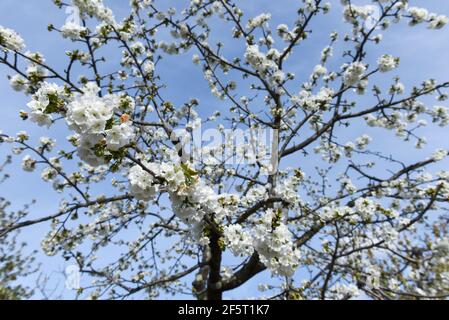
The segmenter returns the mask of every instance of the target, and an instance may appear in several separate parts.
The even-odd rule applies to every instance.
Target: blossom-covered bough
[[[70,21],[60,28],[48,26],[80,47],[67,52],[67,66],[61,72],[49,65],[41,53],[25,51],[25,43],[15,31],[0,26],[1,63],[16,71],[9,79],[13,88],[29,95],[28,109],[19,111],[22,119],[50,129],[58,123],[65,123],[71,134],[58,148],[53,138],[42,137],[38,146],[33,145],[27,133],[1,134],[1,142],[13,144],[15,154],[24,153],[23,168],[27,171],[41,170],[41,177],[65,197],[58,212],[31,220],[24,219],[1,227],[0,237],[23,227],[51,221],[51,228],[41,245],[48,255],[60,254],[77,265],[90,281],[77,292],[95,298],[159,297],[166,294],[178,295],[191,294],[200,299],[218,299],[251,281],[258,281],[265,297],[295,299],[346,299],[364,294],[375,299],[398,299],[445,298],[449,296],[449,241],[446,211],[449,197],[449,172],[436,170],[436,163],[447,157],[447,150],[439,149],[418,162],[370,147],[370,142],[390,136],[390,132],[409,144],[409,152],[426,144],[418,129],[430,124],[447,126],[449,118],[445,105],[449,82],[423,81],[408,89],[392,71],[400,73],[400,58],[386,53],[373,58],[369,49],[382,48],[382,32],[388,33],[396,24],[425,25],[430,29],[442,29],[449,19],[403,0],[375,0],[370,6],[347,0],[331,3],[319,0],[298,0],[298,10],[282,23],[272,29],[270,12],[251,17],[243,12],[244,1],[216,0],[192,0],[183,7],[169,1],[131,0],[129,14],[119,20],[102,0],[74,0],[69,2],[53,1],[60,7],[73,6],[80,11],[80,24]],[[233,149],[232,142],[208,146],[204,150],[188,149],[184,140],[202,125],[215,126],[221,136],[227,128],[249,132],[267,128],[274,133],[270,142],[271,161],[262,161],[263,152],[253,153],[254,162],[239,156],[251,142]],[[215,112],[185,91],[172,98],[164,90],[172,85],[158,70],[166,59],[184,59],[187,54],[198,67],[221,109]],[[294,59],[300,59],[304,44],[313,39],[312,27],[333,10],[342,10],[348,33],[332,32],[317,61],[308,61],[308,69],[295,70]],[[343,137],[356,127],[367,127],[373,135],[364,134],[349,141]],[[119,47],[121,62],[107,57]],[[299,81],[306,71],[312,74]],[[240,159],[230,164],[229,158]],[[194,157],[201,150],[202,158]]]

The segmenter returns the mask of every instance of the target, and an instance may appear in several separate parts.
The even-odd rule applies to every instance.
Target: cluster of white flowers
[[[354,210],[351,208],[347,206],[338,207],[330,206],[326,206],[321,210],[320,214],[320,218],[324,220],[325,221],[331,221],[332,219],[350,216],[354,214]]]
[[[280,197],[284,201],[291,204],[298,204],[300,200],[298,193],[298,187],[303,178],[303,174],[300,170],[296,170],[295,174],[280,182],[276,189],[276,195]]]
[[[144,9],[149,7],[153,2],[153,0],[130,0],[130,4],[132,8],[139,9]]]
[[[30,120],[36,123],[40,126],[45,126],[50,127],[53,122],[53,118],[51,114],[54,113],[60,112],[68,96],[65,92],[64,88],[52,83],[43,82],[40,87],[38,91],[32,96],[32,100],[26,105],[31,109]]]
[[[56,143],[56,141],[48,137],[41,137],[39,140],[40,143],[43,149],[44,147],[46,151],[51,152],[53,149]]]
[[[429,21],[428,28],[431,29],[440,29],[444,27],[449,21],[449,19],[447,16],[441,15],[431,14],[429,17]]]
[[[439,239],[435,246],[434,250],[437,252],[441,255],[449,255],[449,238],[441,238],[443,239]]]
[[[360,294],[360,292],[356,285],[352,284],[346,284],[338,283],[331,287],[330,289],[331,299],[338,300],[348,299],[354,297],[358,297]]]
[[[150,60],[148,60],[144,63],[143,67],[143,71],[144,71],[146,75],[149,75],[153,73],[155,68],[154,62]]]
[[[113,125],[112,128],[105,131],[106,135],[106,141],[108,150],[115,151],[119,150],[130,143],[135,136],[135,133],[133,128],[128,121],[117,125]]]
[[[448,108],[444,106],[435,106],[432,111],[431,113],[433,122],[439,122],[439,125],[442,126],[449,124],[449,108]]]
[[[94,17],[101,21],[105,22],[109,24],[115,24],[115,19],[113,13],[111,9],[105,6],[102,0],[72,0],[74,5],[78,7],[81,15],[86,15]]]
[[[214,190],[199,179],[198,182],[195,183],[188,188],[181,191],[171,192],[171,198],[174,212],[187,223],[194,222],[198,224],[205,214],[214,215],[216,220],[220,221],[224,218],[230,216],[232,212],[235,212],[238,204],[238,197],[232,194],[216,194]],[[194,215],[191,214],[195,211]]]
[[[64,38],[68,38],[72,40],[79,40],[82,36],[87,34],[88,30],[87,28],[71,21],[67,23],[61,28],[61,32]]]
[[[106,159],[99,154],[94,151],[95,147],[97,147],[102,139],[102,135],[78,135],[77,133],[76,138],[77,153],[78,157],[86,163],[93,167],[96,167],[107,163]]]
[[[369,136],[365,134],[356,139],[356,145],[359,150],[364,150],[368,144],[372,141],[372,138]]]
[[[437,149],[432,155],[432,159],[436,161],[440,161],[444,159],[448,154],[448,151],[443,149]]]
[[[284,41],[288,41],[294,38],[294,36],[293,32],[289,31],[289,29],[288,25],[284,24],[281,24],[277,26],[277,32],[278,36],[282,38]]]
[[[353,150],[354,152],[355,147],[354,143],[350,142],[348,142],[343,146],[343,150],[346,157],[351,158],[352,156]]]
[[[31,156],[27,155],[23,158],[22,163],[22,167],[24,171],[28,172],[32,172],[35,170],[36,166],[36,160],[34,160]]]
[[[390,94],[403,94],[405,92],[405,88],[404,84],[400,83],[395,83],[390,87],[390,91],[389,89]]]
[[[377,62],[378,62],[378,66],[380,71],[383,72],[387,72],[393,70],[398,67],[399,62],[399,58],[396,58],[390,55],[385,54],[380,57]]]
[[[346,67],[343,77],[344,84],[347,86],[351,86],[355,85],[360,82],[366,70],[366,65],[361,62],[355,62]]]
[[[240,200],[241,204],[245,206],[250,206],[260,201],[266,200],[268,197],[268,193],[266,187],[261,185],[256,185],[252,187],[248,190],[248,191]]]
[[[74,130],[78,135],[78,156],[92,166],[97,166],[106,162],[93,150],[97,145],[106,144],[106,148],[110,151],[117,151],[130,143],[135,135],[132,125],[126,113],[120,118],[120,124],[114,122],[114,111],[125,111],[123,107],[125,100],[126,108],[133,108],[135,103],[129,103],[130,97],[121,97],[117,95],[109,95],[102,97],[98,96],[99,88],[94,84],[88,84],[84,89],[84,93],[76,95],[73,100],[67,106],[66,121],[70,129]]]
[[[58,174],[56,170],[51,167],[46,167],[46,168],[42,170],[41,175],[41,179],[42,177],[43,181],[48,182],[54,179],[57,175]]]
[[[376,204],[371,200],[368,198],[359,198],[355,200],[355,204],[354,208],[356,213],[360,215],[363,220],[368,221],[369,221],[375,212],[377,208]]]
[[[213,71],[208,69],[204,71],[204,77],[205,79],[208,83],[211,90],[212,95],[213,95],[218,98],[223,100],[225,97],[225,93],[218,88],[216,84],[216,81],[214,77],[214,73],[212,72]]]
[[[333,48],[331,46],[327,46],[322,50],[320,60],[323,65],[329,58],[333,56]]]
[[[276,61],[279,57],[279,53],[276,49],[272,49],[266,54],[260,52],[258,45],[249,45],[246,49],[244,57],[247,62],[262,76],[266,77],[272,86],[275,91],[279,92],[281,91],[279,87],[285,79],[285,75],[278,67]]]
[[[253,240],[248,233],[244,231],[242,226],[239,224],[232,224],[224,227],[224,231],[225,241],[227,246],[235,256],[250,256],[254,251],[253,244]]]
[[[352,5],[347,5],[344,7],[343,16],[346,22],[352,23],[356,23],[358,18],[365,20],[370,17],[373,13],[374,11],[374,7],[370,5],[362,6],[358,6],[351,4]]]
[[[314,68],[313,72],[310,78],[313,81],[315,81],[321,77],[325,75],[326,75],[327,71],[327,67],[326,69],[323,65],[316,65]]]
[[[330,104],[333,99],[334,91],[331,89],[326,87],[322,87],[315,96],[310,91],[306,90],[301,90],[299,94],[292,96],[291,100],[294,105],[297,105],[306,110],[313,111],[321,110],[324,111],[328,109]]]
[[[20,35],[13,30],[8,28],[6,28],[0,25],[0,46],[4,47],[7,50],[20,51],[24,49],[25,48],[25,44],[23,39],[22,39]]]
[[[265,55],[259,51],[259,47],[256,45],[250,45],[246,47],[245,57],[246,61],[255,69],[260,72],[260,73],[265,74],[269,69],[274,67],[274,65],[273,61],[269,60]]]
[[[114,107],[107,100],[99,97],[98,94],[98,88],[94,85],[90,85],[85,88],[84,94],[78,94],[76,98],[67,107],[67,111],[66,120],[70,128],[79,134],[100,134],[105,131],[106,124],[113,117]]]
[[[318,145],[314,148],[314,152],[318,154],[321,154],[322,159],[327,162],[332,163],[336,163],[341,157],[341,150],[336,144],[332,143],[331,143],[326,139],[321,137],[320,141],[319,145]]]
[[[357,188],[348,177],[346,177],[341,179],[340,178],[340,182],[342,189],[348,192],[348,194],[352,194],[356,192],[357,190]],[[346,152],[349,150],[345,150]]]
[[[213,214],[218,222],[236,209],[237,203],[237,196],[230,194],[216,194],[214,190],[199,179],[198,174],[186,164],[178,164],[174,162],[155,163],[143,162],[142,165],[137,165],[131,168],[129,175],[131,194],[140,200],[147,201],[153,199],[159,190],[163,190],[168,192],[172,205],[173,212],[184,222],[197,228],[195,231],[201,232],[202,220],[206,214]]]
[[[449,262],[449,240],[446,236],[435,240],[432,244],[432,254],[424,259],[410,271],[408,275],[413,284],[413,288],[411,288],[416,294],[424,296],[434,296],[449,286],[449,273],[446,267]],[[438,279],[436,287],[434,283],[434,279]]]
[[[129,172],[128,177],[130,184],[130,192],[136,199],[144,201],[148,201],[154,198],[157,194],[159,190],[159,186],[154,175],[150,172],[146,171],[139,165],[136,165],[131,168]],[[151,171],[150,169],[154,169],[155,164],[151,164],[147,162],[143,162],[143,165]]]
[[[25,89],[27,85],[27,79],[22,76],[23,75],[17,74],[10,77],[10,84],[13,89],[14,90],[19,92]]]
[[[29,134],[25,131],[19,131],[17,134],[17,139],[22,142],[24,141],[29,140]]]
[[[34,93],[36,89],[32,87],[38,87],[43,79],[48,75],[48,69],[43,66],[45,62],[45,58],[41,53],[37,52],[30,52],[28,51],[24,53],[26,57],[29,58],[29,64],[26,69],[25,73],[28,80],[29,80],[23,88],[28,90],[25,90],[30,93]],[[32,89],[31,91],[27,89]]]
[[[280,221],[274,221],[278,219],[276,210],[268,210],[258,222],[256,226],[252,231],[254,249],[258,252],[261,262],[276,275],[288,276],[291,277],[299,266],[300,253],[298,249],[294,247],[292,240],[292,235],[287,226]]]
[[[409,24],[411,27],[424,22],[428,22],[428,29],[440,29],[444,27],[449,21],[448,17],[444,15],[439,15],[434,13],[430,13],[427,9],[418,7],[410,7],[406,10],[410,18]]]
[[[264,13],[250,19],[249,20],[246,26],[247,29],[251,29],[262,26],[266,23],[271,19],[271,14]]]
[[[423,22],[426,21],[429,15],[429,11],[427,9],[423,8],[414,7],[410,7],[407,12],[411,15],[412,19],[410,22],[410,25],[415,25]]]
[[[54,256],[57,252],[58,241],[56,240],[57,238],[57,231],[53,230],[47,234],[41,242],[41,246],[45,254],[49,256]]]
[[[259,255],[261,261],[274,275],[292,276],[299,265],[300,253],[294,246],[291,233],[286,225],[280,221],[280,217],[278,211],[270,209],[263,213],[262,217],[255,221],[256,226],[249,231],[245,231],[240,225],[229,225],[224,228],[224,234],[226,246],[237,256],[246,256],[251,254],[255,250]]]

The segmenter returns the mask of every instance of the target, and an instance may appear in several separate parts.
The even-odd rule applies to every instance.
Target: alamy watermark
[[[81,276],[79,267],[75,265],[71,265],[67,267],[66,266],[65,273],[66,279],[65,284],[66,288],[70,290],[76,290],[80,289],[80,282]]]
[[[204,129],[200,126],[192,130],[182,129],[174,130],[171,140],[175,142],[177,154],[181,156],[183,161],[188,161],[195,165],[223,165],[231,167],[250,165],[259,166],[262,174],[272,174],[277,171],[279,155],[278,156],[279,138],[279,134],[278,130],[267,128],[237,129],[214,128]]]
[[[367,29],[371,29],[376,28],[374,29],[379,29],[381,26],[378,25],[379,22],[381,17],[381,12],[379,7],[374,5],[367,5],[366,7],[368,8],[370,12],[367,17],[364,24]]]
[[[79,8],[76,6],[67,6],[65,10],[65,12],[68,16],[65,21],[66,24],[69,24],[81,26],[82,24],[81,16]]]

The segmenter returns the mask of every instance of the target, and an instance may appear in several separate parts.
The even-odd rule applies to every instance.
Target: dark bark
[[[210,251],[209,270],[209,274],[207,286],[207,300],[222,300],[222,292],[223,294],[221,278],[220,270],[221,272],[222,251],[219,243],[220,235],[214,233],[210,239]]]
[[[260,261],[257,253],[254,253],[246,264],[238,271],[233,275],[231,279],[224,283],[221,290],[226,291],[231,290],[236,288],[243,284],[257,274],[265,270],[266,268]]]

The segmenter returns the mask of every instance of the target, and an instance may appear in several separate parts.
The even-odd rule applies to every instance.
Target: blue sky
[[[446,55],[449,50],[449,34],[447,30],[439,31],[431,31],[422,26],[408,28],[404,22],[385,33],[381,46],[373,47],[369,58],[373,62],[380,54],[387,53],[401,57],[401,67],[394,73],[401,76],[403,82],[408,88],[424,79],[433,78],[441,81],[449,79],[449,60]],[[65,13],[54,6],[51,0],[0,0],[0,25],[17,30],[25,40],[29,50],[42,52],[50,64],[59,70],[63,69],[65,61],[65,51],[73,46],[70,42],[62,39],[55,33],[48,33],[47,28],[49,22],[58,27],[64,24],[66,17]],[[196,96],[201,102],[200,115],[209,115],[223,105],[211,96],[199,69],[190,63],[190,53],[181,59],[170,57],[160,65],[159,72],[169,85],[165,92],[175,102],[184,102]],[[0,195],[11,200],[14,208],[18,208],[34,199],[39,200],[32,208],[30,217],[37,217],[53,213],[57,210],[60,197],[52,189],[50,185],[42,183],[38,174],[24,173],[20,168],[20,157],[16,157],[13,165],[7,169],[14,176],[1,187]],[[25,130],[35,137],[46,136],[56,137],[57,141],[63,143],[68,132],[61,125],[51,132],[22,121],[18,116],[18,109],[26,109],[27,97],[10,89],[6,76],[13,73],[0,65],[0,92],[2,105],[0,107],[0,130],[6,133],[13,134],[21,130]],[[298,80],[307,78],[311,70],[319,61],[319,53],[328,40],[328,33],[334,29],[349,31],[348,26],[342,23],[340,0],[331,0],[333,8],[330,14],[324,19],[319,19],[313,24],[314,30],[311,39],[302,46],[300,53],[288,62],[287,69],[297,70]],[[418,153],[408,145],[400,143],[390,143],[390,136],[386,135],[381,139],[375,140],[372,145],[375,150],[384,150],[390,148],[392,153],[410,161],[428,156],[436,147],[448,147],[447,130],[430,127],[419,131],[428,138],[429,145]],[[297,8],[301,1],[295,0],[245,0],[240,2],[250,16],[269,11],[273,16],[272,26],[282,22],[293,23],[292,8]],[[61,258],[46,258],[39,254],[43,272],[58,279],[51,282],[55,286],[63,278],[61,273],[67,265]],[[30,248],[38,248],[40,241],[48,229],[42,226],[28,228],[22,231],[22,239],[28,242]],[[423,6],[434,12],[449,15],[449,2],[446,0],[418,1],[410,1],[410,5]],[[235,297],[252,296],[257,283],[257,279],[228,296]],[[121,15],[128,2],[121,0],[111,0],[105,2],[115,10],[117,17]],[[368,130],[362,125],[341,136],[356,137]],[[6,155],[8,150],[4,146],[0,150],[0,162]],[[227,30],[219,30],[216,34],[216,38],[226,36]],[[337,68],[342,62],[336,58],[330,66]],[[230,53],[240,52],[243,48],[233,47]],[[355,4],[369,3],[369,1],[355,0]],[[64,291],[64,297],[71,297],[70,292]],[[166,1],[175,4],[180,1]]]

